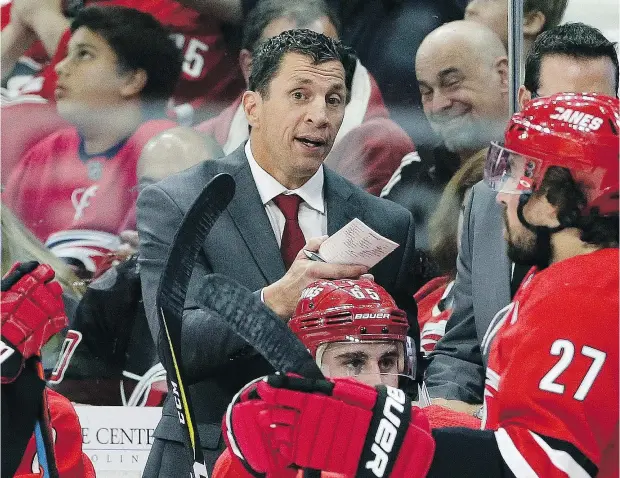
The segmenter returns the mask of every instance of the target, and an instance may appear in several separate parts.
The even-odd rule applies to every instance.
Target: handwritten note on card
[[[365,224],[360,219],[355,218],[340,230],[331,236],[320,246],[319,253],[325,262],[339,264],[360,264],[372,267],[398,247],[397,243],[380,235]]]

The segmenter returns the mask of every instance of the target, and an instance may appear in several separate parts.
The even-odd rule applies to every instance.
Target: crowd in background
[[[481,292],[454,285],[457,273],[483,276],[476,263],[463,266],[461,237],[473,237],[473,217],[489,143],[501,143],[509,117],[508,2],[504,0],[347,0],[88,0],[82,3],[51,0],[11,0],[2,5],[2,274],[16,261],[35,260],[52,265],[61,282],[70,326],[84,335],[62,382],[54,387],[74,402],[98,405],[162,405],[168,391],[152,319],[153,261],[167,250],[152,247],[159,238],[146,219],[181,212],[184,199],[172,198],[165,186],[159,204],[149,195],[138,197],[145,188],[206,161],[217,162],[243,151],[253,126],[246,91],[263,89],[254,76],[262,42],[291,29],[307,29],[341,41],[347,48],[347,102],[341,127],[333,133],[333,145],[323,165],[368,193],[403,206],[412,221],[396,221],[403,235],[395,262],[374,273],[406,312],[414,314],[417,325],[410,330],[419,352],[419,375],[428,361],[428,387],[437,404],[473,413],[481,406],[486,358],[478,343],[494,314],[507,304],[527,270],[488,271],[489,282],[502,283],[495,303],[479,305]],[[525,0],[523,16],[523,78],[518,107],[522,108],[530,99],[564,91],[584,91],[618,95],[618,63],[615,45],[590,25],[561,23],[569,0]],[[270,273],[257,261],[268,282],[255,281],[232,257],[210,257],[202,272],[229,271],[233,277],[248,274],[247,286],[269,305],[279,278],[293,265]],[[61,337],[45,346],[43,357],[44,368],[51,373],[60,348]],[[225,397],[246,383],[242,381],[221,392],[205,422],[215,423]],[[224,365],[219,369],[197,371],[191,382],[200,384],[233,370]],[[183,195],[190,176],[178,176],[179,197]],[[309,195],[298,211],[311,214],[314,207]],[[236,195],[242,199],[249,192],[238,179]],[[311,146],[322,147],[324,138],[304,138]],[[302,239],[334,232],[328,222],[322,234],[303,234]],[[251,358],[242,366],[262,368]],[[227,343],[238,357],[246,352]],[[325,197],[329,222],[332,200]],[[267,201],[262,201],[275,232]],[[454,309],[454,325],[445,329]],[[222,446],[215,432],[214,450]],[[253,237],[260,254],[261,237]]]

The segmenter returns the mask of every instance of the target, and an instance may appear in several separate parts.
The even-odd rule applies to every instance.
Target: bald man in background
[[[462,164],[479,151],[488,147],[489,141],[501,140],[508,117],[508,62],[505,49],[499,37],[490,29],[473,22],[455,21],[444,25],[431,32],[421,44],[416,56],[416,74],[420,87],[423,109],[434,131],[440,135],[448,149],[458,155]]]
[[[435,403],[460,411],[480,414],[483,400],[486,367],[490,343],[480,346],[490,325],[501,309],[507,306],[529,267],[522,265],[512,265],[506,254],[506,244],[502,232],[504,224],[500,207],[496,200],[496,193],[481,182],[473,186],[464,206],[462,231],[457,261],[457,276],[451,291],[454,297],[453,311],[445,328],[445,336],[437,342],[426,371],[426,381],[430,395]],[[588,91],[614,96],[619,88],[618,58],[615,43],[611,42],[597,29],[582,23],[569,23],[550,29],[538,36],[526,61],[524,82],[519,91],[519,108],[532,98],[570,91]]]
[[[416,246],[423,248],[428,244],[427,227],[428,219],[435,209],[446,184],[460,167],[487,148],[490,141],[502,141],[504,128],[509,117],[508,106],[508,62],[505,48],[499,36],[487,27],[471,21],[456,21],[445,24],[431,32],[422,42],[416,54],[415,69],[421,95],[423,110],[433,129],[442,139],[446,147],[458,157],[458,163],[450,165],[440,164],[425,165],[415,161],[408,164],[402,164],[380,195],[403,205],[413,213],[416,224]]]

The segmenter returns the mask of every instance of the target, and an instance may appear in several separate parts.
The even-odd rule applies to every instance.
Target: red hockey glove
[[[30,262],[23,264],[17,262],[2,279],[1,286],[1,330],[3,346],[1,362],[13,354],[16,349],[22,356],[19,369],[7,375],[3,366],[2,370],[3,382],[7,382],[16,377],[20,370],[24,360],[37,354],[50,337],[68,325],[62,298],[62,289],[59,283],[53,280],[55,274],[50,266],[36,262]]]
[[[271,466],[283,467],[287,465],[333,472],[361,478],[401,477],[416,478],[425,476],[431,464],[435,446],[428,421],[420,409],[411,407],[411,402],[402,390],[386,386],[371,387],[351,379],[313,380],[282,375],[274,375],[257,382],[242,401],[230,405],[226,419],[232,426],[232,436],[237,439],[235,446],[254,470],[270,470]]]
[[[239,392],[235,396],[229,406],[222,425],[224,438],[229,449],[251,475],[258,477],[271,477],[294,478],[297,473],[295,469],[286,467],[291,464],[284,462],[274,445],[270,433],[264,433],[255,420],[268,409],[272,407],[261,400],[256,391],[257,383],[266,378],[259,378],[249,383]]]

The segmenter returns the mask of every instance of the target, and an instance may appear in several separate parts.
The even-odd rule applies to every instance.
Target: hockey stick
[[[44,478],[59,478],[59,473],[56,461],[54,445],[54,440],[48,403],[47,399],[46,390],[44,389],[42,394],[41,409],[40,414],[35,425],[34,433],[36,449],[40,467],[43,471]],[[33,364],[40,379],[45,381],[44,372],[39,351],[39,359]]]
[[[202,279],[197,300],[200,306],[214,312],[224,320],[231,329],[264,357],[277,371],[296,373],[308,378],[319,379],[325,378],[308,351],[288,327],[285,322],[260,301],[252,292],[234,280],[219,274],[210,274]]]
[[[181,336],[183,312],[187,289],[199,251],[211,228],[233,198],[235,190],[235,182],[229,174],[219,174],[208,183],[185,215],[171,245],[161,278],[157,294],[156,304],[159,315],[161,329],[165,334],[168,346],[164,348],[165,362],[172,365],[173,371],[167,370],[177,410],[179,421],[184,431],[186,444],[192,455],[192,478],[207,478],[208,476],[189,394],[185,383],[181,352]]]
[[[323,379],[323,374],[307,349],[288,327],[285,322],[260,301],[251,291],[234,280],[219,274],[212,274],[203,278],[197,300],[200,306],[209,310],[224,319],[232,330],[263,356],[277,371],[296,373],[306,378]],[[303,469],[304,478],[319,478],[321,474],[320,470]]]

